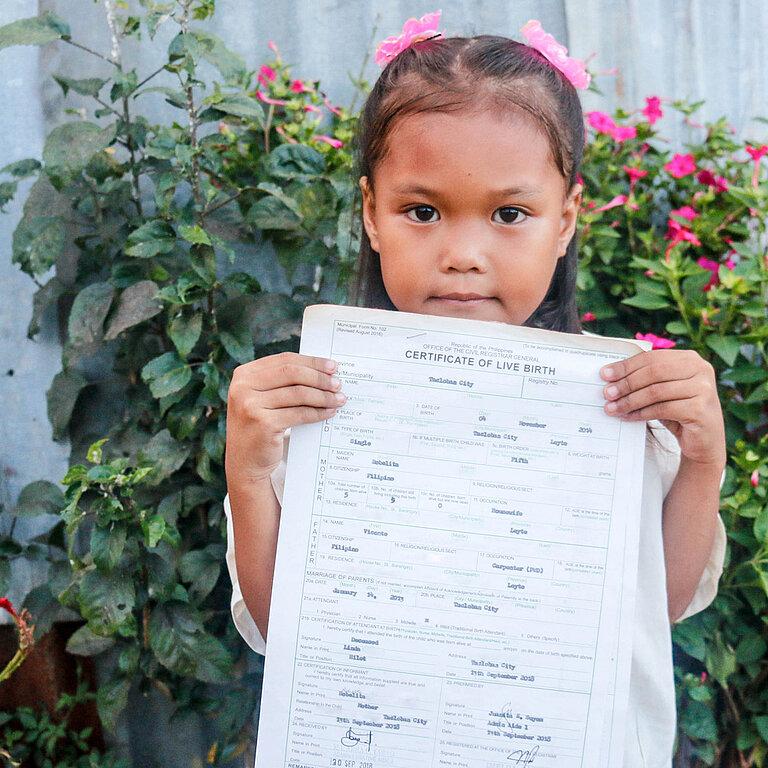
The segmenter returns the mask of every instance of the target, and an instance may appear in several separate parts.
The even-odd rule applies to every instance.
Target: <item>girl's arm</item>
[[[713,367],[695,352],[688,350],[651,350],[605,367],[600,373],[608,383],[604,389],[607,413],[628,420],[659,420],[674,434],[680,444],[681,465],[663,506],[663,534],[667,580],[668,608],[671,623],[683,614],[695,593],[713,546],[718,514],[720,483],[726,460],[724,427]]]
[[[284,353],[263,358],[239,367],[234,372],[228,395],[227,436],[225,466],[232,516],[237,574],[245,603],[263,637],[266,638],[280,511],[269,477],[279,464],[283,454],[283,437],[286,429],[301,423],[311,423],[330,418],[345,401],[338,378],[334,374],[337,365],[330,360],[291,353]]]

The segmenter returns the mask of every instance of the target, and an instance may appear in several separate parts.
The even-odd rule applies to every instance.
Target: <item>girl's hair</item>
[[[388,140],[399,121],[408,116],[421,113],[490,110],[504,116],[524,114],[532,118],[547,137],[553,159],[569,191],[577,181],[584,141],[584,125],[581,105],[575,89],[565,76],[534,48],[503,37],[483,35],[471,38],[453,37],[417,42],[399,54],[383,71],[368,98],[361,114],[358,137],[359,170],[372,187],[376,168],[388,152]],[[574,235],[563,258],[559,259],[545,298],[526,324],[547,329],[578,333],[581,329],[575,298],[577,261],[577,239]],[[368,235],[363,231],[356,293],[358,302],[370,307],[395,309],[383,284],[379,254],[372,249]]]

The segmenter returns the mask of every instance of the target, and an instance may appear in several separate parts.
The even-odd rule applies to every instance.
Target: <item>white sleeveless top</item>
[[[623,768],[669,768],[673,752],[676,726],[676,713],[671,639],[668,614],[665,565],[662,534],[662,504],[675,478],[680,462],[679,446],[673,435],[658,422],[650,422],[655,439],[646,437],[645,468],[641,508],[640,541],[631,673]],[[236,627],[250,647],[259,654],[265,654],[266,644],[244,602],[237,575],[230,504],[227,496],[223,505],[227,516],[227,544],[226,561],[233,587],[231,610]],[[720,519],[713,548],[694,597],[680,620],[703,610],[715,597],[725,555],[727,533]],[[288,437],[286,433],[283,460],[270,478],[278,500],[282,502]]]

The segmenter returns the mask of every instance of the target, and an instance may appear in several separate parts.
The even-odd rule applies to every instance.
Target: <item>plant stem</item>
[[[114,66],[117,66],[117,62],[114,61],[108,57],[93,50],[86,46],[76,42],[70,39],[62,38],[65,42],[92,55],[97,57],[102,60]]]
[[[165,64],[156,70],[145,78],[140,82],[138,84],[136,88],[137,90],[143,86],[161,72],[165,69]]]

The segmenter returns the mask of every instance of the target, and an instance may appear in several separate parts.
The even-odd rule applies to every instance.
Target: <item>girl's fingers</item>
[[[341,382],[334,374],[337,367],[335,362],[322,358],[304,356],[293,353],[284,354],[267,357],[240,366],[234,370],[232,385],[237,389],[241,388],[263,392],[270,390],[297,385],[301,385],[333,392],[340,390]]]
[[[693,379],[684,380],[678,380],[655,382],[616,399],[608,400],[604,407],[605,411],[610,415],[622,416],[639,410],[655,403],[668,402],[688,402],[702,393],[696,386]]]
[[[316,408],[336,409],[346,402],[346,396],[340,392],[333,392],[307,386],[298,385],[269,390],[261,393],[260,400],[262,407],[272,410],[290,408],[300,406],[308,406]]]
[[[282,431],[298,424],[306,424],[318,422],[328,419],[336,414],[336,408],[317,408],[309,406],[295,406],[297,407],[282,408],[274,412],[277,426]]]
[[[690,379],[700,373],[707,364],[695,352],[672,350],[658,350],[650,352],[644,352],[622,361],[617,362],[603,368],[600,375],[609,382],[604,388],[606,398],[614,400],[656,382]]]

